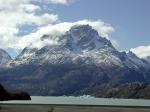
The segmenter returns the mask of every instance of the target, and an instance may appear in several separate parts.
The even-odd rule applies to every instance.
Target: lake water
[[[75,97],[47,97],[31,96],[32,100],[30,101],[10,101],[0,102],[1,103],[0,105],[1,107],[0,112],[41,112],[150,112],[150,100],[142,100],[124,99],[114,99],[100,98],[96,98],[87,96]]]

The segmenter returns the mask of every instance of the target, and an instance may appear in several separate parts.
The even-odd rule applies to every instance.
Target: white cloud
[[[111,39],[109,39],[114,47],[117,49],[119,48],[119,44],[117,40]]]
[[[134,53],[139,57],[141,58],[145,58],[149,56],[150,56],[150,45],[148,46],[140,46],[135,48],[129,49]]]
[[[47,3],[58,4],[66,5],[73,1],[74,0],[40,0],[42,3],[43,1]]]
[[[1,11],[6,10],[16,10],[18,6],[22,5],[20,4],[25,4],[30,3],[31,0],[0,0],[0,10],[3,10]]]
[[[44,13],[37,15],[37,13],[40,9],[40,6],[36,5],[32,3],[32,0],[0,0],[0,23],[1,21],[0,30],[0,48],[14,48],[19,40],[20,40],[20,38],[16,36],[20,31],[20,26],[29,25],[29,26],[35,24],[33,25],[40,26],[47,24],[52,23],[58,20],[58,15],[49,13]]]
[[[22,4],[18,7],[20,7],[20,9],[22,9],[27,12],[30,13],[34,12],[41,9],[39,6],[32,4]]]
[[[61,4],[63,5],[68,4],[73,0],[35,0],[0,0],[0,23],[1,21],[0,30],[0,48],[15,48],[18,46],[18,42],[22,39],[16,35],[21,32],[20,29],[21,31],[20,27],[27,25],[29,26],[34,24],[35,26],[40,27],[44,25],[52,23],[57,21],[58,19],[58,15],[50,13],[40,13],[42,9],[41,8],[39,4],[38,6],[39,1],[42,3],[40,4],[48,4],[46,3],[53,4]]]

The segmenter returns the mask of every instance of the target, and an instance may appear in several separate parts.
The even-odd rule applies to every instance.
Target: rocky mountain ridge
[[[137,57],[134,53],[130,52],[126,53],[127,52],[120,52],[115,49],[109,40],[100,36],[99,36],[98,32],[88,25],[78,25],[73,27],[63,35],[57,37],[58,43],[57,45],[47,45],[39,49],[37,48],[26,47],[16,59],[12,61],[8,62],[6,67],[0,70],[0,81],[7,86],[10,85],[19,89],[22,89],[28,92],[32,95],[52,95],[56,96],[63,95],[70,95],[76,93],[79,91],[84,91],[98,85],[107,84],[121,84],[138,82],[141,83],[150,83],[150,63]],[[41,37],[41,41],[50,37],[49,35]]]

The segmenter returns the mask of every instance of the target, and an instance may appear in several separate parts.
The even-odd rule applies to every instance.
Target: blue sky
[[[149,14],[150,6],[150,0],[12,0],[8,1],[4,0],[0,0],[0,20],[2,23],[0,27],[0,47],[8,51],[11,55],[13,57],[17,56],[20,51],[25,47],[29,45],[33,42],[38,41],[40,35],[51,30],[51,25],[60,24],[64,22],[69,22],[65,25],[69,25],[75,23],[82,20],[88,20],[88,22],[92,22],[100,20],[100,21],[96,27],[103,28],[107,26],[108,30],[103,32],[104,34],[109,35],[109,39],[117,41],[119,50],[127,50],[125,51],[131,50],[140,57],[150,55],[150,12]],[[113,33],[111,30],[112,27],[115,31]],[[62,28],[60,32],[65,32]],[[69,28],[65,27],[67,29]],[[95,23],[90,23],[93,24]],[[45,27],[45,32],[44,30]],[[53,32],[54,28],[52,31]]]

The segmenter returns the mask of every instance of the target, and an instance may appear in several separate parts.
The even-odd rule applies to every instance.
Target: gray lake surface
[[[71,96],[67,97],[67,96],[58,97],[42,96],[32,96],[31,99],[33,100],[29,101],[8,101],[0,102],[0,103],[13,104],[64,104],[68,105],[66,104],[79,105],[106,105],[123,106],[146,106],[150,107],[150,100],[134,99],[122,99],[106,98],[96,98],[88,96],[75,97]]]

